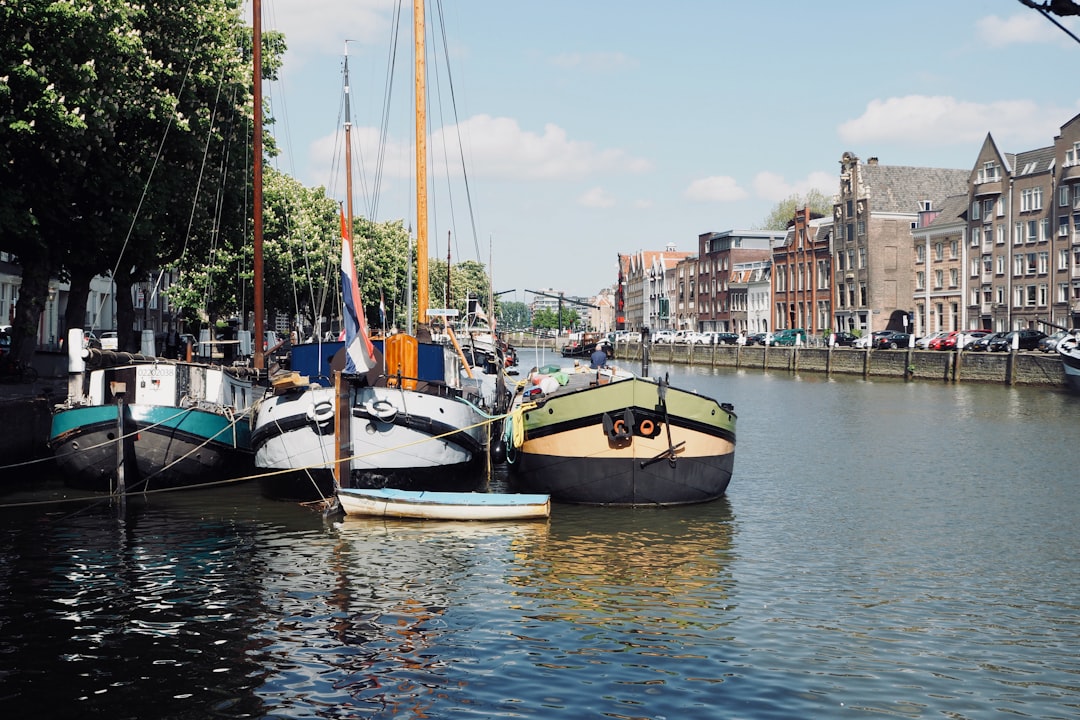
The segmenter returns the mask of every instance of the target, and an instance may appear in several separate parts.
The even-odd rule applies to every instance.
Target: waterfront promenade
[[[893,377],[898,379],[957,383],[966,382],[1057,387],[1066,388],[1063,367],[1057,354],[1034,351],[1006,352],[964,352],[909,349],[887,350],[867,350],[839,347],[803,346],[799,347],[718,345],[652,344],[649,348],[650,362],[783,371],[798,373],[808,372],[869,377]],[[618,360],[641,365],[643,348],[640,342],[614,344],[614,356]],[[520,348],[539,347],[554,351],[557,342],[552,339],[539,340],[524,334],[511,334],[510,343]],[[561,337],[557,345],[566,344]]]

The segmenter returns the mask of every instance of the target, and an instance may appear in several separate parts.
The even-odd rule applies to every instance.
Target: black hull
[[[206,443],[205,439],[167,428],[162,432],[143,428],[126,442],[124,474],[126,492],[135,492],[196,486],[240,478],[251,474],[253,469],[251,451],[215,443]],[[116,430],[115,423],[105,423],[100,426],[83,426],[77,438],[65,437],[55,444],[54,460],[65,484],[74,488],[102,492],[114,492],[118,487],[118,456],[115,442]],[[73,439],[80,447],[92,449],[72,451]]]
[[[573,504],[612,506],[682,505],[708,502],[723,496],[729,484],[733,468],[734,454],[713,457],[678,457],[673,468],[666,459],[641,469],[641,460],[632,458],[590,458],[525,455],[517,458],[513,468],[517,489],[522,492],[550,494],[554,501]]]

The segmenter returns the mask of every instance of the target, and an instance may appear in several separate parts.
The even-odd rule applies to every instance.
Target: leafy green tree
[[[526,303],[518,301],[497,301],[498,308],[497,313],[500,327],[517,329],[529,326],[529,311]]]
[[[757,229],[764,230],[784,231],[795,216],[796,210],[804,206],[809,207],[812,213],[827,217],[831,216],[833,209],[833,200],[831,196],[826,196],[821,192],[813,188],[804,195],[795,194],[777,204]]]
[[[50,276],[72,281],[67,322],[81,325],[85,312],[85,293],[94,274],[115,274],[120,342],[129,346],[133,315],[129,290],[159,266],[188,252],[205,259],[222,241],[244,242],[247,211],[243,201],[251,184],[245,173],[251,162],[244,152],[250,132],[250,33],[240,19],[238,0],[206,0],[200,3],[152,3],[139,5],[120,0],[78,4],[27,0],[0,4],[0,186],[0,238],[22,265],[23,279],[14,335],[19,356],[33,351],[19,343],[34,336]],[[272,36],[263,73],[275,71],[283,44]]]
[[[467,299],[470,295],[481,300],[481,305],[486,306],[490,290],[490,281],[483,264],[475,261],[465,261],[452,265],[450,273],[450,298],[446,293],[447,263],[441,260],[431,260],[429,264],[430,292],[433,304],[445,303],[447,307],[456,309],[464,313],[467,308]]]

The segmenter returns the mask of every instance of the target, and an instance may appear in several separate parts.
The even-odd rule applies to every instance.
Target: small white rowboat
[[[345,515],[446,520],[501,520],[546,518],[550,516],[550,495],[543,494],[408,491],[392,489],[365,489],[343,488],[336,491]]]

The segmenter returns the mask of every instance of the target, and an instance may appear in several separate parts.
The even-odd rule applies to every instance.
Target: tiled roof
[[[938,214],[930,224],[932,226],[937,223],[945,224],[955,222],[959,219],[966,218],[968,206],[968,195],[951,195],[938,205]]]
[[[880,165],[876,164],[861,164],[859,169],[862,182],[869,195],[871,212],[907,213],[912,214],[918,212],[921,201],[930,200],[935,206],[951,195],[966,193],[971,170]]]
[[[1015,155],[1015,163],[1013,169],[1017,177],[1021,176],[1044,172],[1050,169],[1055,157],[1055,148],[1052,146],[1038,149],[1022,152]]]

